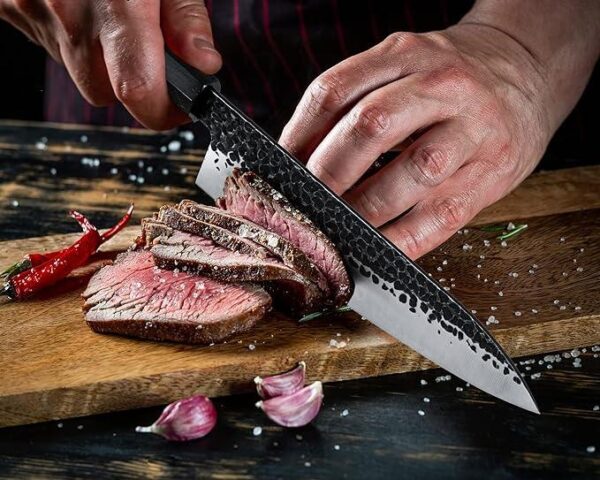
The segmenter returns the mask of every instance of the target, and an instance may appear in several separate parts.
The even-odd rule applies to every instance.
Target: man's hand
[[[564,98],[557,100],[550,83],[557,81],[550,66],[512,35],[492,25],[472,20],[467,20],[445,31],[423,34],[395,33],[371,49],[346,60],[322,74],[308,88],[288,125],[284,129],[279,142],[306,163],[308,168],[339,194],[411,258],[417,258],[442,243],[483,209],[515,188],[536,166],[556,128],[564,116]],[[417,139],[392,162],[363,182],[356,184],[377,157],[405,140],[409,135]],[[482,1],[483,7],[516,8],[514,2]],[[579,83],[570,95],[576,99],[583,87]],[[589,71],[580,76],[584,84]]]
[[[82,94],[94,106],[104,106],[119,100],[139,122],[152,129],[163,130],[184,122],[188,119],[169,101],[165,77],[164,45],[193,66],[207,74],[214,74],[221,67],[221,57],[214,48],[210,24],[204,0],[0,0],[0,16],[21,30],[33,41],[43,46],[54,59],[64,64]]]

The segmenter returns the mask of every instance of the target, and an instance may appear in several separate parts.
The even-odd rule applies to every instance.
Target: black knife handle
[[[219,93],[220,89],[220,82],[216,77],[204,74],[186,64],[171,52],[165,49],[165,56],[166,76],[169,94],[172,100],[180,109],[189,115],[194,105],[200,101],[203,94],[207,88],[211,88]]]

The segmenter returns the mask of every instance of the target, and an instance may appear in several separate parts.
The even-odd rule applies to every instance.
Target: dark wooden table
[[[250,395],[216,399],[220,415],[218,427],[207,438],[185,444],[172,444],[154,436],[135,434],[134,426],[151,423],[160,413],[160,407],[0,430],[0,477],[5,478],[139,478],[199,477],[240,478],[599,478],[600,466],[600,348],[573,351],[582,359],[579,368],[569,352],[559,352],[561,362],[548,362],[549,358],[520,359],[528,374],[540,372],[540,378],[529,382],[544,414],[536,416],[497,401],[457,379],[439,381],[444,372],[436,370],[325,385],[325,405],[315,424],[298,430],[287,430],[270,424],[254,406],[255,397]],[[195,142],[173,135],[156,135],[110,129],[96,130],[0,122],[0,241],[78,230],[64,214],[72,205],[82,209],[102,228],[109,225],[126,202],[135,199],[140,217],[160,204],[190,195],[199,149]],[[264,428],[260,437],[252,434],[255,425]]]

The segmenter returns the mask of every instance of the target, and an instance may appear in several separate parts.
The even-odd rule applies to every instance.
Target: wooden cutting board
[[[30,301],[0,305],[0,427],[162,404],[198,392],[213,396],[251,390],[253,377],[281,371],[305,359],[309,378],[328,382],[430,368],[434,365],[353,313],[333,315],[301,324],[275,313],[250,332],[222,344],[204,347],[154,343],[92,333],[83,321],[80,294],[87,277],[83,275],[72,277],[62,288]],[[495,336],[512,357],[600,344],[600,188],[589,188],[599,179],[597,167],[574,173],[536,175],[507,198],[482,213],[473,224],[510,220],[527,223],[530,227],[503,247],[495,237],[472,226],[420,261],[423,267],[455,294],[484,323],[491,314],[500,322],[489,326]],[[77,235],[56,235],[0,243],[0,264],[2,268],[26,252],[48,250],[69,244]],[[139,228],[132,226],[105,247],[108,256],[126,247]],[[332,340],[347,343],[342,349],[331,345]],[[484,238],[492,242],[486,248]]]

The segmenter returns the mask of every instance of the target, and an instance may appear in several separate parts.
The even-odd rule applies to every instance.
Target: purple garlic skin
[[[140,426],[136,427],[136,432],[149,433],[154,433],[162,436],[170,441],[186,441],[201,438],[208,434],[215,427],[217,420],[217,411],[210,399],[202,395],[198,395],[174,402],[166,406],[158,419],[151,425],[146,427]]]
[[[319,380],[312,384],[301,389],[290,395],[280,396],[257,402],[256,406],[264,411],[267,416],[273,421],[278,424],[285,427],[299,427],[304,426],[311,422],[318,414],[320,410],[323,398],[322,384]]]
[[[305,380],[306,365],[304,361],[300,361],[296,367],[286,372],[276,375],[263,378],[259,376],[255,377],[254,381],[256,385],[257,391],[261,398],[266,399],[284,395],[290,395],[298,391],[304,386]]]

